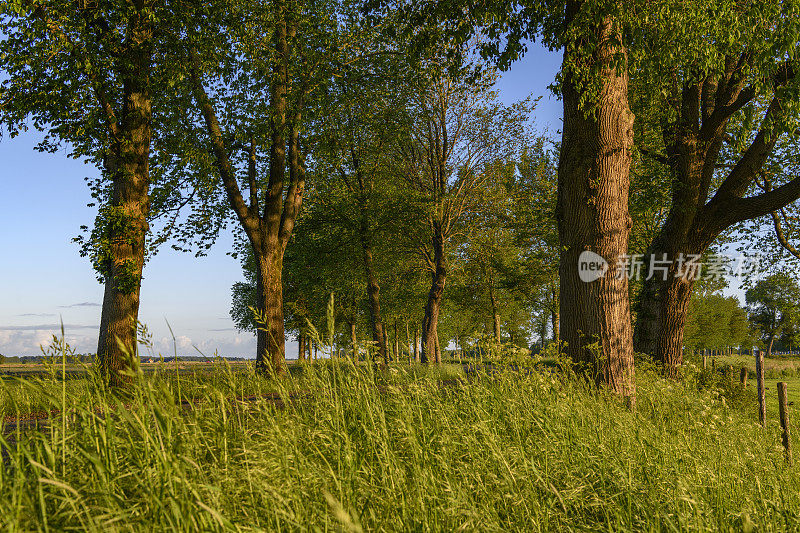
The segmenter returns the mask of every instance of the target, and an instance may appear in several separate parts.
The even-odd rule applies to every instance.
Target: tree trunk
[[[414,360],[417,364],[421,362],[420,356],[419,343],[419,331],[417,326],[415,324],[414,333],[414,344],[413,348],[414,352]]]
[[[540,321],[539,327],[540,345],[543,350],[546,344],[547,328],[547,319],[545,318]],[[513,343],[513,338],[509,341]]]
[[[195,98],[201,111],[212,146],[216,165],[231,208],[248,238],[257,264],[257,307],[262,323],[257,334],[256,369],[262,372],[285,373],[285,349],[282,289],[282,266],[284,254],[302,203],[305,175],[299,137],[303,125],[302,116],[305,87],[299,86],[295,89],[289,80],[290,56],[287,39],[296,36],[296,21],[290,15],[285,0],[277,0],[270,5],[274,10],[274,31],[271,38],[275,53],[268,88],[270,96],[267,117],[269,127],[268,184],[263,193],[258,185],[258,169],[255,140],[250,139],[250,153],[246,177],[249,188],[249,204],[244,199],[239,184],[238,170],[231,161],[227,138],[220,126],[215,107],[206,93],[201,74],[202,63],[195,49],[189,48],[191,63],[188,70]],[[287,95],[294,90],[296,95],[292,117],[288,117]],[[288,187],[286,181],[287,164],[289,173]]]
[[[123,65],[123,110],[120,125],[111,124],[112,137],[119,140],[113,144],[108,170],[112,181],[111,205],[105,223],[108,248],[104,263],[105,286],[100,325],[97,354],[101,370],[112,387],[125,385],[133,377],[129,374],[138,364],[137,330],[141,283],[145,252],[145,239],[148,231],[149,189],[149,157],[152,128],[150,81],[152,32],[148,18],[136,12],[129,22],[134,44]]]
[[[433,263],[432,282],[425,308],[425,313],[422,326],[422,350],[421,358],[423,363],[437,362],[438,322],[441,301],[445,285],[447,272],[444,253],[444,236],[439,221],[433,221],[432,243],[434,252]]]
[[[306,352],[305,342],[306,340],[305,336],[301,331],[298,338],[298,360],[302,361],[305,360]]]
[[[666,281],[645,281],[640,307],[651,311],[641,317],[642,324],[637,323],[637,328],[641,327],[641,334],[636,337],[636,351],[654,355],[656,360],[664,364],[664,371],[667,376],[676,377],[683,360],[683,339],[688,306],[691,297],[694,280],[676,275],[676,270],[673,265],[668,273]]]
[[[637,320],[634,335],[634,347],[637,352],[650,354],[657,361],[663,364],[665,375],[675,377],[683,360],[683,341],[686,317],[695,279],[701,272],[690,264],[699,265],[699,258],[719,233],[707,228],[696,217],[686,221],[683,210],[675,209],[677,215],[669,217],[661,231],[650,247],[645,257],[643,270],[652,276],[644,280],[637,306]],[[679,199],[677,193],[673,201],[686,206],[691,205],[691,201]],[[664,272],[658,272],[651,261],[657,261],[664,266]]]
[[[406,334],[407,343],[406,341],[406,347],[408,351],[408,358],[410,364],[412,362],[411,355],[411,340],[410,329],[408,321],[409,320],[405,320]]]
[[[271,373],[280,373],[285,371],[285,348],[282,282],[282,266],[283,258],[274,247],[272,253],[268,250],[259,250],[256,257],[257,269],[257,315],[256,320],[258,324],[257,337],[256,369],[262,372]]]
[[[400,361],[401,355],[400,348],[400,344],[397,326],[397,320],[395,317],[394,322],[394,348],[395,346],[394,352],[396,361]]]
[[[558,344],[559,340],[559,313],[557,309],[553,309],[551,313],[552,337],[554,343]]]
[[[381,315],[380,300],[380,289],[374,269],[372,249],[366,236],[361,237],[363,259],[367,281],[367,290],[369,301],[370,322],[372,331],[372,339],[378,351],[380,357],[384,363],[388,363],[387,344],[386,336]]]
[[[386,347],[387,361],[392,361],[393,359],[392,346],[390,336],[390,332],[388,328],[384,329],[385,338],[384,336]]]
[[[600,383],[604,383],[615,392],[635,403],[635,391],[631,320],[627,276],[615,276],[619,259],[627,253],[628,239],[632,222],[628,212],[629,172],[633,139],[633,115],[628,106],[627,90],[628,80],[625,64],[617,72],[612,65],[613,55],[626,52],[617,43],[620,38],[620,29],[608,16],[594,28],[595,38],[599,45],[593,54],[587,56],[582,42],[567,43],[564,53],[564,65],[582,65],[601,77],[596,110],[588,115],[580,101],[586,96],[577,75],[568,70],[564,75],[563,91],[564,123],[558,174],[558,195],[557,216],[561,248],[560,261],[560,294],[561,338],[567,343],[566,352]],[[593,252],[605,260],[610,267],[601,277],[590,282],[582,281],[579,275],[579,258],[583,252]],[[580,2],[568,1],[566,22],[570,23],[580,8]]]
[[[489,292],[491,309],[493,321],[493,333],[495,341],[498,345],[501,341],[500,318],[495,297],[493,281],[489,283]]]
[[[356,363],[359,358],[359,353],[358,346],[356,324],[354,319],[350,324],[350,331],[351,341],[353,353],[353,359]]]

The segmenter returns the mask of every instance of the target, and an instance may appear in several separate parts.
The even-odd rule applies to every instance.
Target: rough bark
[[[551,313],[552,341],[557,344],[559,341],[560,333],[559,335],[560,321],[560,315],[557,309],[554,309]]]
[[[561,248],[560,265],[560,296],[561,338],[567,343],[566,353],[598,381],[633,402],[635,398],[632,334],[627,277],[614,275],[619,258],[626,254],[631,223],[628,211],[629,172],[633,139],[633,115],[628,107],[626,67],[616,69],[610,64],[614,53],[625,54],[625,50],[614,44],[620,37],[620,30],[609,17],[594,27],[597,49],[589,56],[578,42],[567,43],[564,53],[564,65],[580,64],[596,67],[601,82],[594,112],[587,114],[581,103],[583,92],[571,71],[565,72],[563,88],[564,123],[558,174],[558,193],[557,216]],[[602,277],[588,284],[579,278],[579,257],[583,251],[592,251],[605,259],[611,266]],[[567,2],[567,24],[577,14],[581,2]]]
[[[275,250],[271,253],[267,250],[261,250],[257,257],[257,299],[256,303],[258,328],[257,333],[257,352],[256,367],[260,370],[280,370],[285,362],[282,280],[282,255]]]
[[[683,361],[683,340],[687,311],[695,279],[689,276],[679,275],[678,263],[673,263],[666,274],[666,279],[653,277],[644,281],[638,304],[638,313],[634,346],[637,352],[651,354],[664,364],[664,373],[675,378]],[[667,253],[667,257],[677,257],[681,254],[688,255],[688,250],[696,250],[697,247],[684,247],[687,252]],[[653,255],[662,259],[664,252]]]
[[[149,158],[152,130],[152,118],[150,88],[150,75],[152,56],[152,29],[148,18],[138,11],[129,18],[129,37],[131,43],[122,64],[123,92],[123,108],[120,122],[108,124],[113,140],[107,169],[112,181],[111,204],[107,222],[108,256],[104,262],[105,285],[97,352],[100,368],[111,386],[121,386],[131,381],[129,373],[137,363],[137,330],[141,283],[145,252],[145,239],[148,231],[149,187]],[[98,90],[101,105],[106,103]]]
[[[422,334],[421,359],[423,363],[440,362],[440,358],[437,358],[438,329],[438,321],[442,296],[444,291],[447,273],[444,251],[444,236],[440,224],[434,220],[433,225],[432,241],[433,249],[433,264],[432,281],[426,304],[422,328]]]

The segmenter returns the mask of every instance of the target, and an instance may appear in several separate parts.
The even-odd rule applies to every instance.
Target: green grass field
[[[3,396],[18,403],[68,409],[69,419],[55,418],[44,430],[2,434],[4,468],[0,469],[0,522],[9,531],[51,530],[354,531],[794,531],[800,521],[800,472],[784,464],[776,422],[760,429],[747,402],[690,374],[681,382],[666,381],[644,368],[637,369],[638,397],[636,412],[630,412],[618,399],[583,383],[571,374],[510,371],[458,380],[454,369],[394,366],[385,371],[341,362],[299,367],[289,378],[275,381],[223,368],[213,375],[182,376],[181,380],[155,375],[143,376],[127,398],[119,400],[86,380],[82,391],[57,381],[37,380],[4,384]],[[249,391],[306,391],[311,395],[279,409],[272,402],[235,400]],[[190,408],[180,407],[179,400],[189,395],[205,398]]]

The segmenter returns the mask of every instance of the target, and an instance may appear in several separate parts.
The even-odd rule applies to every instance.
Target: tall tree
[[[439,62],[433,61],[422,68],[420,79],[414,89],[408,117],[407,134],[395,145],[396,171],[423,199],[426,205],[428,231],[427,242],[419,247],[432,278],[421,328],[422,362],[441,362],[441,354],[437,326],[448,272],[447,247],[460,218],[477,206],[477,193],[491,163],[508,158],[520,148],[530,106],[527,101],[508,107],[501,105],[491,87],[495,77],[487,74],[484,79],[470,80],[462,73],[454,74]]]
[[[643,285],[638,304],[635,341],[637,351],[653,354],[673,374],[681,363],[685,319],[695,277],[685,271],[686,259],[700,256],[725,231],[738,223],[777,211],[800,197],[800,180],[794,177],[771,183],[763,191],[756,187],[779,139],[796,134],[800,109],[798,67],[795,57],[799,25],[792,2],[777,1],[752,3],[700,3],[652,14],[662,30],[645,37],[644,45],[650,51],[638,66],[635,77],[636,89],[648,97],[636,100],[649,120],[640,121],[644,136],[662,140],[660,149],[646,148],[642,152],[667,171],[671,185],[671,204],[667,217],[645,255],[645,259],[669,262],[667,275],[652,275]],[[665,46],[685,58],[683,68],[677,68],[659,55]]]
[[[388,362],[386,329],[381,308],[381,286],[376,249],[389,228],[395,229],[404,222],[396,217],[397,211],[413,209],[412,202],[398,203],[397,185],[388,171],[386,148],[398,135],[399,115],[403,113],[408,84],[405,78],[410,74],[398,42],[389,43],[384,35],[366,26],[363,20],[352,15],[348,27],[360,33],[359,46],[343,52],[337,68],[339,74],[330,86],[328,112],[318,158],[318,172],[326,176],[326,183],[319,188],[327,188],[327,211],[337,231],[343,231],[354,238],[362,261],[368,304],[372,342],[383,360]]]
[[[565,13],[565,35],[561,90],[564,104],[564,122],[560,153],[557,215],[561,250],[559,274],[560,282],[560,334],[572,359],[590,365],[597,379],[628,398],[634,399],[632,332],[627,277],[615,275],[621,257],[627,254],[629,233],[632,223],[628,210],[628,198],[634,117],[628,106],[627,50],[623,43],[619,6],[567,1]],[[602,277],[588,283],[579,276],[579,257],[586,252],[592,252],[607,261],[610,267]]]
[[[6,77],[0,86],[0,122],[13,136],[27,128],[27,118],[32,117],[34,127],[47,132],[39,149],[53,152],[63,143],[70,145],[72,156],[90,159],[102,169],[102,178],[97,194],[102,202],[94,236],[89,246],[105,286],[97,352],[101,367],[112,386],[127,382],[137,349],[136,336],[141,285],[150,213],[150,153],[153,124],[153,88],[165,75],[163,36],[171,14],[155,2],[140,0],[131,2],[77,3],[57,0],[8,2],[0,10],[0,67]]]
[[[774,340],[783,333],[791,333],[797,326],[800,319],[800,287],[795,279],[785,273],[776,273],[758,282],[746,292],[746,300],[750,308],[750,320],[760,332],[767,349],[767,356],[771,356]]]
[[[566,341],[569,355],[584,366],[599,382],[604,382],[616,392],[634,401],[635,395],[631,322],[627,277],[616,275],[619,258],[626,254],[631,221],[628,212],[629,173],[633,138],[633,116],[628,105],[628,84],[627,43],[632,32],[622,26],[631,20],[623,3],[611,1],[521,2],[509,0],[489,3],[455,1],[438,3],[408,2],[411,21],[422,41],[433,42],[443,31],[462,43],[478,32],[482,35],[481,46],[483,57],[494,57],[503,69],[526,51],[526,40],[541,37],[548,46],[565,50],[558,86],[564,103],[564,123],[558,175],[558,202],[556,211],[561,242],[559,303],[561,320],[561,338]],[[583,252],[598,254],[611,266],[602,277],[588,284],[580,280],[578,259]],[[429,32],[424,29],[431,20],[444,24]]]
[[[284,255],[301,206],[306,172],[306,156],[312,148],[307,129],[319,111],[317,97],[327,77],[328,55],[337,45],[336,3],[279,0],[265,3],[232,2],[222,5],[197,6],[192,26],[188,28],[188,79],[197,110],[202,117],[206,138],[213,154],[216,168],[230,207],[251,249],[256,268],[257,291],[255,308],[258,322],[256,365],[260,371],[284,372],[285,366],[285,343],[282,272]],[[248,198],[244,198],[240,183],[248,187]]]

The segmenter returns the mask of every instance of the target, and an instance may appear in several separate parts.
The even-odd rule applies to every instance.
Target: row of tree
[[[686,349],[696,353],[711,350],[723,353],[738,352],[757,346],[771,354],[774,348],[784,351],[789,351],[800,343],[800,287],[796,279],[783,272],[778,272],[755,281],[745,293],[747,307],[743,307],[735,296],[724,296],[722,291],[728,284],[723,280],[700,283],[689,301],[684,341]]]
[[[31,126],[46,131],[42,151],[68,145],[74,156],[91,160],[103,171],[91,184],[100,210],[96,223],[82,241],[106,287],[97,352],[112,384],[122,383],[134,348],[142,271],[146,259],[163,241],[202,254],[225,224],[236,223],[249,283],[235,288],[235,315],[244,326],[251,306],[258,326],[257,367],[282,372],[286,325],[300,333],[332,291],[353,333],[362,313],[381,357],[388,358],[390,325],[395,344],[405,324],[419,324],[421,360],[440,361],[443,339],[462,342],[483,324],[498,342],[505,335],[522,343],[532,329],[564,340],[567,354],[619,394],[635,400],[633,351],[650,353],[673,373],[682,362],[687,312],[695,281],[677,258],[704,254],[734,235],[749,237],[745,225],[771,221],[782,244],[791,250],[791,207],[800,194],[800,179],[793,174],[800,102],[796,55],[800,21],[797,2],[641,2],[595,1],[535,2],[311,1],[244,2],[232,0],[165,5],[147,0],[85,2],[14,0],[0,8],[0,65],[6,77],[0,86],[0,124],[12,136]],[[564,55],[554,87],[565,105],[561,138],[552,148],[528,130],[531,102],[502,106],[492,90],[496,67],[507,68],[535,38]],[[631,283],[615,273],[631,252],[668,261],[668,275]],[[579,278],[578,257],[589,249],[612,265],[606,275],[589,284]]]

